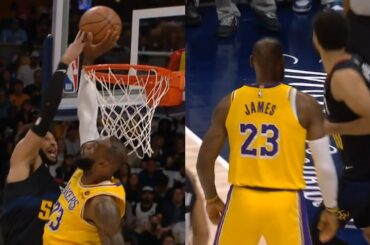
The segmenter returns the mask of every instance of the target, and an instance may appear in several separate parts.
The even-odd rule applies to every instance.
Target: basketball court
[[[187,166],[191,166],[196,160],[196,152],[209,125],[213,108],[228,93],[244,84],[254,83],[254,73],[249,64],[249,58],[253,44],[259,39],[266,36],[277,37],[283,44],[285,56],[285,81],[306,93],[311,94],[323,105],[323,85],[326,77],[318,56],[314,52],[312,44],[312,17],[319,8],[318,4],[315,0],[313,9],[310,13],[300,15],[294,14],[289,3],[278,4],[278,16],[282,26],[281,32],[276,33],[270,32],[264,29],[246,4],[238,5],[241,15],[239,29],[234,37],[226,39],[221,39],[216,36],[217,19],[215,7],[211,4],[201,6],[202,24],[197,27],[187,27],[186,31],[187,69],[187,101],[186,114]],[[310,219],[314,215],[322,199],[317,183],[317,179],[309,152],[307,151],[304,170],[304,174],[307,186],[304,194]],[[227,161],[216,161],[216,175],[217,187],[221,195],[225,199],[227,188],[225,182],[227,168],[228,150],[225,146],[220,156]],[[346,228],[338,232],[338,237],[353,245],[366,245],[360,231],[355,229],[351,222]],[[337,150],[332,142],[331,151],[339,172],[341,165]]]
[[[186,127],[186,166],[193,174],[195,176],[198,187],[201,190],[199,179],[196,174],[196,160],[199,150],[201,142],[201,139],[197,136],[190,130]],[[225,201],[228,193],[229,187],[227,175],[227,167],[228,167],[226,162],[223,158],[219,157],[217,160],[215,167],[215,178],[217,182],[217,191],[221,198]],[[207,245],[213,245],[213,238],[215,237],[217,226],[213,225],[209,220],[207,220],[210,233],[210,239]],[[260,245],[265,245],[261,243]]]

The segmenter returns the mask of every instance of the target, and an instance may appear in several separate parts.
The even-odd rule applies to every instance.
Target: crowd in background
[[[154,154],[141,160],[133,154],[130,155],[128,162],[123,165],[116,177],[120,179],[125,188],[127,197],[126,214],[122,222],[122,231],[124,235],[126,245],[163,244],[168,245],[185,243],[184,207],[185,157],[184,118],[154,118],[151,143]],[[0,203],[5,180],[9,167],[9,159],[15,145],[17,136],[23,129],[34,121],[39,112],[42,99],[42,82],[41,73],[42,69],[41,48],[43,40],[51,31],[51,5],[45,6],[31,6],[32,1],[14,0],[10,12],[10,18],[0,19],[0,50],[6,50],[9,44],[16,49],[15,53],[0,52],[0,199]],[[61,186],[65,186],[75,169],[74,162],[80,153],[80,147],[78,127],[78,121],[62,121],[54,123],[52,130],[57,141],[58,149],[58,163],[50,168],[51,174]],[[183,28],[171,22],[158,21],[153,24],[144,26],[143,31],[149,34],[140,38],[141,49],[158,50],[175,50],[184,46]],[[70,24],[70,32],[72,36],[77,32],[79,18],[82,13],[73,3],[77,1],[71,1]],[[123,51],[129,48],[130,32],[131,28],[125,28],[129,24],[124,22],[124,29],[117,50]],[[167,38],[162,38],[169,33],[174,33]],[[129,61],[121,60],[121,64]],[[122,59],[129,56],[121,55]],[[106,59],[110,59],[109,54]]]
[[[316,0],[318,1],[310,0],[186,0],[186,20],[187,24],[196,26],[201,24],[202,20],[202,15],[198,10],[199,4],[210,2],[215,3],[218,22],[218,25],[215,31],[217,36],[223,38],[228,38],[234,36],[238,29],[242,17],[242,13],[237,5],[247,3],[252,11],[254,16],[258,19],[258,23],[268,30],[274,32],[279,32],[283,27],[279,20],[278,9],[280,4],[287,4],[291,5],[292,11],[296,14],[304,15],[309,13],[315,4],[319,2],[322,9],[332,11],[343,12],[343,0]]]

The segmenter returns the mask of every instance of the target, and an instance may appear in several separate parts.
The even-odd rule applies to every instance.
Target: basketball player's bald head
[[[283,51],[281,43],[276,39],[267,37],[260,40],[256,42],[253,48],[252,53],[252,54],[255,58],[257,63],[264,65],[264,64],[271,65],[282,59]]]
[[[252,51],[251,62],[252,67],[256,70],[257,77],[261,76],[271,81],[282,81],[283,77],[284,68],[283,49],[281,43],[276,39],[267,37],[259,40],[255,44]]]

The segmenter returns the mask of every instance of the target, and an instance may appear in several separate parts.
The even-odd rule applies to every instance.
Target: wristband
[[[330,208],[326,207],[326,211],[328,211],[330,213],[336,214],[339,210],[339,208],[335,207],[334,208]]]
[[[69,65],[62,62],[60,62],[57,67],[57,70],[67,70],[69,66]]]
[[[218,200],[219,198],[217,194],[216,196],[210,199],[206,199],[207,204],[208,203],[212,203]]]

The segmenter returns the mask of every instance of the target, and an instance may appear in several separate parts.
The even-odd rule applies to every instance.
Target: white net
[[[100,136],[115,136],[120,139],[124,139],[126,146],[131,149],[130,154],[135,152],[140,159],[146,155],[151,156],[152,152],[150,141],[151,133],[151,124],[155,110],[161,99],[168,91],[170,86],[169,82],[170,78],[168,75],[163,75],[154,68],[146,70],[141,70],[131,66],[130,69],[113,69],[109,68],[103,71],[90,70],[85,73],[87,80],[97,84],[96,91],[102,125]]]

